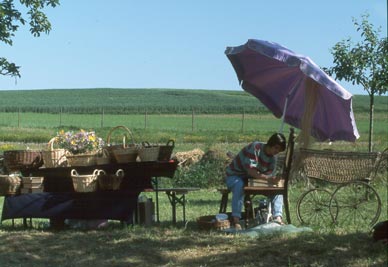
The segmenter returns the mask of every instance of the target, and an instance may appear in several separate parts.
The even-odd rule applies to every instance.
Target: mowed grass
[[[338,227],[328,223],[309,232],[283,234],[278,233],[253,237],[245,235],[233,235],[214,230],[206,231],[198,229],[196,219],[200,216],[217,214],[221,195],[215,190],[201,190],[188,194],[187,199],[187,225],[182,223],[182,210],[179,206],[177,211],[178,225],[171,225],[171,207],[165,194],[160,194],[160,215],[161,223],[148,227],[137,225],[126,227],[115,221],[111,221],[108,229],[86,231],[74,230],[51,231],[46,229],[47,220],[33,219],[33,229],[23,229],[21,220],[17,220],[13,229],[10,221],[4,221],[0,229],[0,258],[1,266],[158,266],[349,266],[387,266],[386,245],[373,241],[369,232],[369,227],[354,229],[351,225]],[[295,214],[295,204],[297,198],[303,190],[303,184],[293,184],[290,190],[291,216],[293,225],[300,227]],[[375,185],[381,197],[386,200],[386,189],[381,186]],[[383,213],[379,220],[387,219],[386,208],[386,201],[383,201]],[[155,195],[147,192],[147,195],[155,200]]]

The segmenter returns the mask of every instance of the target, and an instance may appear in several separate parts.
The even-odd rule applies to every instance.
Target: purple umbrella
[[[225,53],[235,69],[239,81],[243,89],[256,97],[278,118],[282,117],[282,121],[300,129],[307,126],[311,135],[320,141],[328,140],[333,141],[337,140],[354,141],[359,137],[352,108],[352,95],[323,71],[308,57],[296,53],[276,43],[260,40],[249,39],[246,44],[235,47],[227,47]],[[281,132],[283,127],[282,123]]]

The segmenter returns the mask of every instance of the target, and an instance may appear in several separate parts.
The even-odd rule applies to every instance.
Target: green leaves
[[[20,25],[24,25],[27,21],[22,17],[22,13],[15,8],[14,4],[14,0],[3,0],[0,4],[0,41],[12,46],[13,42],[12,38],[15,36],[15,32],[18,30]],[[51,29],[51,25],[46,15],[41,10],[46,6],[56,7],[59,3],[59,0],[20,0],[20,3],[29,9],[27,13],[31,34],[35,37],[39,37],[42,32],[48,34]],[[20,77],[19,66],[17,66],[13,63],[8,62],[5,58],[0,58],[0,75],[8,75],[16,77]]]

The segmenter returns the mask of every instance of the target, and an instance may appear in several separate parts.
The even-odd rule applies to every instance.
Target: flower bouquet
[[[67,150],[68,154],[66,156],[69,166],[86,166],[95,165],[97,160],[97,151],[103,147],[105,143],[101,138],[97,137],[94,131],[87,132],[87,131],[81,129],[79,132],[75,132],[71,131],[65,132],[62,130],[58,133],[57,138],[58,145],[62,148]]]

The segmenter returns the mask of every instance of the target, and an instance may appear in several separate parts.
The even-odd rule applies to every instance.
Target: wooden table
[[[22,172],[23,176],[43,176],[44,193],[23,194],[11,197],[6,197],[4,201],[2,220],[18,218],[47,218],[55,220],[74,219],[111,219],[123,221],[129,223],[133,223],[132,218],[133,211],[136,207],[139,193],[152,187],[151,179],[155,177],[168,177],[172,178],[177,167],[177,162],[173,161],[165,161],[161,162],[134,162],[122,164],[115,163],[103,165],[84,166],[49,168],[45,168],[25,170]],[[93,173],[94,169],[100,169],[110,174],[115,174],[118,169],[124,170],[124,177],[119,190],[115,191],[104,191],[98,190],[94,192],[82,193],[74,191],[70,172],[74,168],[80,175]]]

